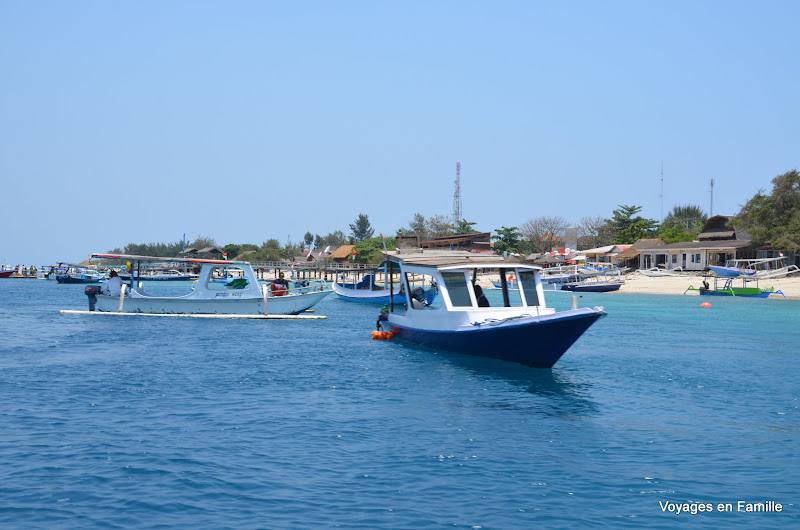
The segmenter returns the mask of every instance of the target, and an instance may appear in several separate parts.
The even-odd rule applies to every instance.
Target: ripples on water
[[[550,371],[369,340],[378,308],[340,301],[331,296],[315,308],[326,321],[219,321],[58,315],[57,309],[86,307],[83,287],[40,281],[0,280],[0,397],[0,525],[7,528],[66,527],[330,528],[504,528],[605,526],[796,527],[798,479],[798,370],[800,302],[776,300],[713,300],[713,309],[700,309],[697,296],[583,295],[581,305],[604,305],[608,312]],[[784,504],[784,513],[664,515],[658,502],[731,502],[775,500]],[[569,306],[568,294],[552,293],[548,300],[563,309]]]

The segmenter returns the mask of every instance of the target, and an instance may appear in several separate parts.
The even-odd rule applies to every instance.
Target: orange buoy
[[[705,302],[701,303],[700,307],[704,308],[708,308],[712,307],[712,304],[708,302]]]
[[[373,340],[379,339],[382,332],[375,330],[374,329],[371,333],[371,336]]]

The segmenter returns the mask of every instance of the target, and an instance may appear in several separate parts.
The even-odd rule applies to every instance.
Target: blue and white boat
[[[95,269],[90,268],[77,264],[61,264],[58,269],[55,277],[58,283],[63,284],[85,283],[85,284],[97,282],[105,278],[105,274]]]
[[[781,257],[754,259],[737,259],[727,260],[724,266],[709,264],[708,268],[718,276],[727,278],[748,277],[753,277],[763,279],[781,278],[794,273],[800,272],[800,269],[794,265],[790,265],[787,257],[779,256]]]
[[[389,282],[378,282],[377,277],[378,269],[355,271],[338,271],[332,285],[332,289],[339,298],[350,301],[386,304],[390,302],[401,303],[405,300],[405,295],[401,293],[401,286],[399,282],[390,287]]]
[[[350,301],[375,303],[380,304],[387,304],[391,302],[401,304],[406,301],[405,288],[398,280],[391,281],[387,276],[385,267],[374,269],[355,271],[356,277],[348,277],[347,271],[338,272],[336,278],[332,285],[332,290],[342,299]],[[427,304],[432,303],[437,293],[436,285],[419,281],[412,277],[409,280],[412,295],[418,298],[424,299]]]
[[[434,305],[423,305],[408,294],[404,305],[394,304],[381,314],[378,320],[378,328],[408,342],[432,348],[515,362],[530,366],[548,368],[553,366],[561,357],[595,321],[606,315],[602,308],[579,308],[558,312],[546,305],[540,275],[540,267],[507,262],[496,256],[481,256],[467,253],[445,252],[434,253],[397,253],[386,256],[394,267],[399,267],[401,282],[411,275],[427,277],[439,287],[440,296]],[[481,299],[481,291],[476,284],[478,273],[487,269],[498,271],[502,276],[513,272],[518,288],[513,290],[506,285],[501,290],[502,300],[489,308]]]

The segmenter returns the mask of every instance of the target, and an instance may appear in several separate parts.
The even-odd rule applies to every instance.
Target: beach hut
[[[335,250],[330,253],[329,258],[333,261],[339,263],[345,263],[349,260],[352,255],[352,252],[354,248],[354,245],[342,245]]]
[[[612,262],[619,265],[620,267],[641,268],[641,263],[640,259],[641,253],[641,249],[646,248],[654,248],[666,245],[666,243],[663,239],[657,238],[650,239],[639,239],[629,247],[612,257]]]
[[[751,238],[742,228],[728,225],[733,216],[718,215],[711,218],[707,221],[697,239],[693,241],[669,244],[661,246],[649,245],[640,249],[640,268],[662,267],[668,269],[680,268],[684,270],[703,271],[710,265],[724,265],[726,260],[756,258],[756,250],[751,247]]]

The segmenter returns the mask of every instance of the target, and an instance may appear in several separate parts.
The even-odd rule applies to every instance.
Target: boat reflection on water
[[[439,366],[436,370],[436,378],[447,381],[469,379],[495,387],[507,384],[508,399],[498,399],[495,391],[493,399],[473,401],[469,405],[474,406],[517,411],[527,414],[542,414],[549,417],[595,416],[599,411],[596,401],[592,396],[592,383],[581,375],[562,368],[546,370],[523,366],[505,361],[444,351],[438,351],[419,346],[413,347],[424,360],[427,356],[434,356]],[[531,399],[521,398],[520,393],[530,394]]]

